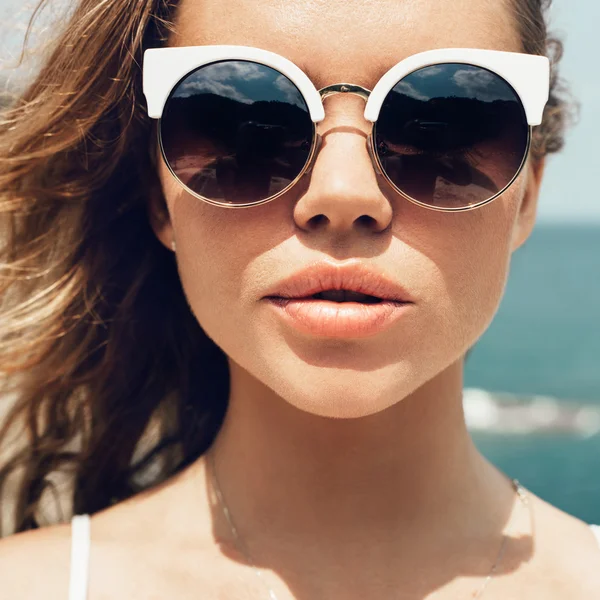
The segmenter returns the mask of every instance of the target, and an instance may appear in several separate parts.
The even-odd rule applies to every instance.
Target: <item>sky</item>
[[[600,21],[600,2],[596,0],[554,0],[553,7],[550,17],[550,30],[559,34],[565,43],[565,54],[562,62],[561,73],[580,105],[580,114],[578,122],[568,133],[566,146],[561,153],[551,157],[548,161],[540,198],[538,223],[561,223],[600,224],[600,194],[597,179],[600,172],[600,150],[598,145],[600,138],[600,81],[598,61],[600,54],[597,25]],[[23,0],[0,0],[0,69],[10,68],[19,52],[26,20],[32,9],[23,8]],[[54,1],[57,6],[65,6],[65,0]],[[34,4],[29,0],[24,4],[33,8]]]

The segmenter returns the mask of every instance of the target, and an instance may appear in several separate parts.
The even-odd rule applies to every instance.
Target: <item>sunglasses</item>
[[[322,142],[316,125],[325,118],[323,99],[335,93],[357,94],[366,101],[364,118],[374,124],[366,144],[375,169],[400,196],[427,208],[444,211],[468,210],[484,205],[503,193],[515,181],[528,157],[533,126],[540,125],[549,94],[550,60],[542,56],[482,49],[446,49],[426,51],[404,59],[383,75],[372,91],[351,83],[337,84],[317,90],[306,74],[290,60],[269,51],[243,46],[192,46],[148,49],[144,52],[143,87],[150,118],[157,119],[158,139],[162,157],[176,180],[192,195],[211,204],[226,207],[247,207],[264,204],[284,194],[310,171]]]

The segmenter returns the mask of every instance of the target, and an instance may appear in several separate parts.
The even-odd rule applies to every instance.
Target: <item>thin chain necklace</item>
[[[213,451],[209,451],[209,468],[211,472],[213,486],[220,506],[228,523],[237,548],[243,554],[244,558],[260,579],[268,592],[270,600],[279,600],[275,593],[268,584],[261,570],[257,567],[241,537],[238,532],[222,493],[217,476],[214,455]],[[503,534],[501,546],[498,554],[489,574],[483,583],[481,588],[470,597],[474,600],[478,600],[482,595],[487,586],[494,576],[498,567],[502,561],[508,536]],[[532,504],[525,489],[516,478],[511,480],[513,488],[519,499],[524,506],[529,508],[531,529],[533,534],[534,521]]]

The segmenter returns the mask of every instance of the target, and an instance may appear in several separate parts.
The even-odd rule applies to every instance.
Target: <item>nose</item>
[[[298,200],[294,208],[294,218],[297,226],[306,231],[324,229],[338,234],[360,229],[380,233],[390,225],[392,218],[392,206],[380,188],[377,176],[368,146],[368,138],[372,125],[363,118],[364,102],[358,97],[338,96],[330,99],[326,108],[326,119],[319,124],[318,132],[321,137],[321,144],[309,175],[310,180],[303,195]]]

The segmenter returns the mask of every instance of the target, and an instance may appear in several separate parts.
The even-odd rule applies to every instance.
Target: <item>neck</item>
[[[372,540],[375,534],[412,543],[440,539],[440,533],[456,539],[497,531],[512,496],[510,484],[476,449],[466,428],[462,402],[462,362],[455,364],[418,390],[381,413],[358,419],[334,419],[319,417],[300,411],[275,395],[236,365],[231,364],[231,391],[229,409],[223,426],[211,451],[223,494],[240,533],[246,539],[259,538],[267,530],[270,536],[299,540]]]

